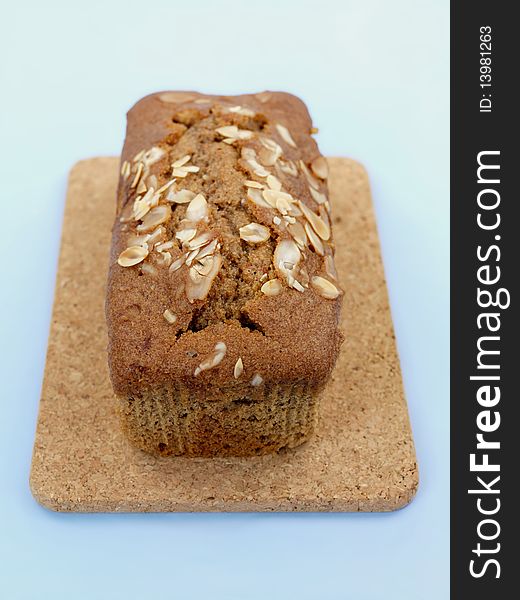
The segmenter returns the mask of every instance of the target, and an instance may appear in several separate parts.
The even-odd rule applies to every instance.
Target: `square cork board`
[[[107,337],[104,318],[104,295],[119,162],[115,157],[89,159],[76,164],[70,174],[52,320],[30,478],[33,495],[45,507],[59,511],[96,512],[245,511],[389,511],[404,507],[414,496],[418,483],[416,458],[404,394],[367,176],[362,166],[352,160],[331,157],[329,187],[333,207],[337,265],[344,294],[342,325],[346,337],[334,372],[322,400],[319,426],[312,440],[298,448],[271,455],[246,458],[156,458],[132,447],[121,433],[108,374],[106,354]]]

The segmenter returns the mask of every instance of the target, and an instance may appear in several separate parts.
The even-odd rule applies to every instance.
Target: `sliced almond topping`
[[[319,191],[319,184],[315,177],[311,174],[306,165],[301,159],[299,162],[300,167],[303,172],[305,177],[306,177],[308,184],[317,191]]]
[[[209,292],[213,281],[218,273],[222,263],[222,259],[220,255],[216,253],[211,272],[206,276],[199,276],[198,281],[194,282],[190,276],[187,280],[186,291],[189,302],[192,303],[196,300],[203,300]]]
[[[186,217],[189,221],[198,222],[204,219],[207,219],[209,215],[209,211],[208,204],[205,198],[202,194],[198,194],[191,200],[186,210]]]
[[[152,174],[153,175],[149,175],[146,181],[146,184],[148,188],[154,188],[154,190],[158,188],[158,184],[156,175]]]
[[[211,242],[204,246],[199,249],[198,250],[196,256],[199,260],[214,253],[217,247],[218,243],[218,238],[214,238]]]
[[[141,271],[148,274],[153,276],[157,275],[158,271],[157,271],[156,267],[148,262],[143,262],[141,265]]]
[[[125,160],[122,164],[121,169],[121,176],[126,180],[129,176],[131,172],[131,166],[129,162]]]
[[[150,238],[150,234],[142,234],[140,235],[136,234],[132,234],[127,238],[127,242],[128,246],[143,246],[148,247],[147,241],[148,242]]]
[[[308,237],[310,245],[314,248],[315,252],[320,255],[323,256],[325,253],[324,247],[322,242],[318,235],[316,234],[310,224],[306,222],[305,225],[305,231]]]
[[[173,203],[182,204],[189,203],[196,195],[195,193],[187,189],[182,189],[177,191],[171,188],[166,197],[166,200]]]
[[[214,237],[213,233],[207,231],[192,239],[188,241],[187,246],[190,250],[195,250],[193,249],[199,248],[209,243]]]
[[[285,192],[280,191],[271,189],[267,189],[262,191],[262,196],[271,207],[277,208],[279,200],[283,203],[283,206],[287,206],[294,201],[293,197],[289,194]]]
[[[323,219],[315,213],[302,202],[299,199],[298,205],[305,217],[312,226],[315,232],[319,235],[321,239],[327,241],[330,237],[330,228],[327,223],[325,223]]]
[[[277,178],[273,175],[269,175],[266,180],[268,186],[271,190],[280,191],[281,191],[282,185],[279,179]]]
[[[241,156],[245,161],[248,166],[253,172],[253,173],[259,177],[266,177],[271,173],[256,161],[256,151],[252,148],[243,147],[241,152]]]
[[[143,172],[144,166],[142,162],[138,162],[137,168],[135,176],[130,186],[130,188],[135,188],[139,182]]]
[[[254,117],[256,113],[250,109],[237,105],[238,106],[233,106],[228,109],[230,113],[234,113],[250,117]]]
[[[185,263],[186,257],[183,255],[171,263],[169,270],[170,272],[174,272],[181,268],[184,263]]]
[[[162,243],[158,243],[155,248],[158,252],[163,252],[172,248],[176,245],[173,241],[170,240]]]
[[[259,243],[267,241],[270,237],[270,230],[266,227],[258,223],[253,222],[245,226],[239,228],[240,238],[250,243]]]
[[[151,246],[152,245],[159,241],[163,238],[166,233],[165,229],[162,225],[158,227],[150,234],[149,233],[148,242]]]
[[[273,217],[273,223],[277,225],[280,225],[281,223],[281,218],[277,216]]]
[[[196,258],[193,267],[198,274],[202,276],[207,276],[212,271],[213,265],[215,259],[213,255],[209,255],[202,258]]]
[[[256,373],[251,380],[251,385],[256,387],[257,386],[261,385],[263,382],[264,381],[260,374]]]
[[[168,309],[166,309],[163,314],[164,317],[166,321],[170,324],[174,324],[177,320],[177,316]]]
[[[124,267],[128,267],[133,266],[139,263],[145,259],[148,255],[148,249],[143,246],[131,246],[120,254],[117,261],[120,266]]]
[[[278,132],[284,141],[288,144],[294,148],[298,147],[297,146],[292,137],[288,129],[284,126],[280,124],[276,124],[276,128]]]
[[[256,205],[263,208],[267,208],[269,209],[273,207],[263,199],[262,193],[260,190],[253,188],[248,188],[247,194],[247,198]]]
[[[159,95],[159,99],[163,102],[170,103],[177,103],[190,102],[195,99],[195,95],[191,93],[183,92],[164,92]]]
[[[159,225],[166,222],[170,219],[172,213],[170,207],[165,205],[160,205],[151,209],[145,216],[141,224],[137,226],[137,231],[150,231]]]
[[[271,139],[266,137],[261,137],[260,141],[263,147],[259,151],[258,156],[261,163],[265,166],[273,166],[282,154],[282,150],[281,146]]]
[[[176,232],[175,237],[183,244],[187,243],[188,242],[195,237],[196,233],[197,233],[195,228],[188,228],[186,229],[180,230]]]
[[[160,265],[165,267],[169,267],[171,265],[172,261],[172,257],[171,253],[166,251],[167,252],[163,252],[159,253],[159,258],[158,256],[157,263]]]
[[[309,190],[313,199],[319,204],[321,205],[326,203],[327,199],[326,195],[316,190],[310,186],[309,185]]]
[[[146,192],[147,191],[147,187],[144,181],[143,177],[142,176],[136,188],[136,193],[138,194],[142,194]]]
[[[274,296],[279,294],[282,290],[282,285],[279,279],[273,279],[264,283],[261,287],[261,292],[268,296]]]
[[[166,154],[166,150],[156,146],[154,146],[144,152],[140,160],[148,167],[156,163]]]
[[[298,222],[293,222],[288,225],[288,230],[291,235],[301,250],[307,245],[307,236],[304,227]]]
[[[203,371],[210,369],[220,364],[224,358],[227,350],[226,344],[223,342],[218,342],[215,346],[214,351],[203,361],[199,365],[194,372],[195,377]]]
[[[275,267],[287,278],[290,273],[299,263],[301,256],[300,251],[295,242],[291,239],[281,239],[277,245],[274,254],[274,259]]]
[[[242,375],[244,369],[243,364],[242,358],[240,357],[239,357],[236,362],[234,368],[234,378],[237,379]]]
[[[311,169],[314,174],[318,177],[324,180],[328,178],[329,173],[328,164],[326,160],[322,155],[312,161],[311,165]]]
[[[191,159],[191,155],[186,155],[172,163],[172,168],[176,168],[181,167],[188,163]]]
[[[185,261],[186,265],[189,267],[191,266],[193,261],[198,254],[200,250],[198,249],[194,249],[187,254]]]
[[[239,129],[236,125],[218,127],[215,131],[224,137],[233,140],[250,139],[253,135],[253,131]]]
[[[332,283],[326,279],[322,277],[318,276],[313,276],[311,279],[311,284],[316,291],[323,297],[327,299],[333,299],[337,298],[340,294],[340,290]]]
[[[285,161],[285,160],[280,159],[277,163],[277,165],[283,173],[288,174],[294,177],[298,176],[298,170],[294,162],[290,160]]]
[[[176,180],[175,179],[171,179],[157,190],[157,193],[161,194],[167,190],[174,184]]]
[[[259,182],[251,180],[246,180],[244,183],[245,186],[249,188],[262,189],[263,189],[264,186]]]
[[[137,153],[133,158],[133,162],[136,163],[141,160],[145,152],[145,149],[143,149]]]
[[[332,255],[327,255],[324,259],[325,269],[326,273],[333,279],[337,281],[338,277],[337,271],[335,265],[334,260]]]

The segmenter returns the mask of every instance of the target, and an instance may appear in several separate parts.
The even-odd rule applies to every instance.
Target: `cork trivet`
[[[31,490],[39,503],[53,510],[90,512],[137,511],[388,511],[404,507],[413,497],[418,484],[416,459],[404,395],[367,177],[363,168],[352,160],[331,158],[330,191],[334,212],[337,265],[345,295],[343,321],[346,338],[337,365],[322,401],[320,424],[312,440],[297,449],[260,457],[209,459],[152,457],[130,446],[120,431],[107,371],[104,296],[111,226],[114,214],[118,164],[117,158],[96,158],[75,164],[70,175],[52,321],[30,479]]]

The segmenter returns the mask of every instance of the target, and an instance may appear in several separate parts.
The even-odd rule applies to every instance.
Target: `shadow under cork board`
[[[342,325],[346,339],[321,403],[319,423],[313,439],[298,448],[269,455],[244,458],[157,458],[130,446],[120,430],[116,406],[109,379],[106,355],[107,336],[104,315],[104,293],[119,166],[118,157],[87,159],[76,164],[70,174],[51,327],[30,478],[31,491],[38,502],[51,510],[81,512],[307,511],[366,512],[397,510],[410,502],[418,487],[418,470],[396,346],[367,175],[362,166],[347,158],[329,158],[329,188],[333,209],[337,267],[344,294]]]

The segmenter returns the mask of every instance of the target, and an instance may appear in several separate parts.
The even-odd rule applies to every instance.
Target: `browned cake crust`
[[[342,293],[336,279],[326,180],[329,170],[314,141],[311,121],[304,103],[290,94],[270,92],[237,96],[211,96],[189,92],[163,92],[144,97],[129,112],[126,138],[123,150],[111,255],[106,306],[109,340],[109,363],[113,388],[119,400],[123,428],[133,443],[152,454],[197,456],[258,454],[298,445],[311,435],[317,415],[317,399],[337,359],[341,338],[338,326]]]

